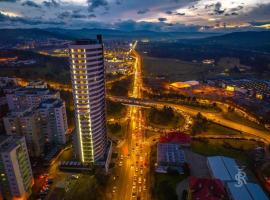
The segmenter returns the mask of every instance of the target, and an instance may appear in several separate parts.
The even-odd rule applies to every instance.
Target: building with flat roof
[[[41,80],[32,80],[34,81],[30,81],[26,87],[27,88],[47,88],[47,83],[45,81]]]
[[[234,159],[222,156],[215,156],[211,157],[207,157],[207,163],[211,174],[213,178],[215,178],[219,179],[225,183],[229,196],[231,200],[267,200],[268,198],[259,185],[254,183],[248,182],[248,178],[243,171],[235,161]],[[238,186],[238,182],[237,177],[239,177],[239,173],[240,173],[241,182],[244,185]]]
[[[28,149],[29,155],[33,157],[38,157],[43,153],[44,147],[44,139],[42,135],[41,126],[41,119],[39,114],[35,109],[29,108],[30,109],[25,109],[18,111],[14,111],[10,112],[3,118],[5,130],[6,130],[7,135],[16,136],[25,136],[26,141]]]
[[[106,125],[105,84],[105,72],[103,50],[103,44],[101,35],[98,35],[96,39],[90,40],[82,40],[76,41],[69,46],[70,52],[70,67],[74,102],[76,126],[76,152],[82,163],[89,164],[98,164],[100,160],[105,160],[108,144]]]
[[[53,91],[46,88],[19,88],[14,91],[14,92],[7,94],[6,95],[8,106],[10,110],[17,110],[24,109],[32,107],[38,107],[43,100],[55,98],[56,99],[60,99],[60,93],[57,91]]]
[[[67,116],[66,111],[65,102],[59,99],[48,99],[44,101],[43,101],[37,109],[40,115],[41,119],[42,134],[44,135],[46,143],[47,142],[53,144],[65,144],[66,142],[66,135],[68,132]]]
[[[227,182],[227,189],[229,196],[231,200],[270,200],[262,189],[258,184],[252,183],[243,184],[243,186],[239,187],[236,186],[237,182]]]
[[[157,164],[156,171],[162,173],[166,173],[168,168],[170,167],[176,169],[181,173],[183,172],[182,167],[186,160],[185,159],[185,155],[179,144],[171,143],[158,143],[157,146]]]
[[[212,177],[219,179],[226,182],[227,181],[235,181],[235,176],[238,172],[239,166],[235,161],[234,159],[228,157],[220,156],[215,156],[211,157],[208,157],[207,159],[207,163]],[[246,180],[247,182],[247,178],[246,176]]]
[[[3,198],[8,200],[13,199],[18,199],[27,200],[31,193],[31,189],[33,184],[33,177],[32,172],[31,165],[27,151],[26,143],[24,137],[20,136],[0,136],[0,193],[2,193]]]

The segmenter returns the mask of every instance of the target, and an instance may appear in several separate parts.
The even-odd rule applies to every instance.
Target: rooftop
[[[190,135],[185,134],[180,132],[173,132],[166,134],[166,136],[160,138],[160,142],[163,143],[172,143],[185,144],[189,144],[191,143],[191,139]]]
[[[243,185],[242,187],[238,187],[236,186],[236,182],[228,182],[227,185],[228,191],[232,197],[233,200],[267,200],[269,199],[266,195],[262,189],[258,184],[252,183],[248,183]]]
[[[179,145],[178,144],[168,143],[158,143],[157,146],[157,161],[159,165],[174,165],[181,164],[185,162],[185,155],[183,151],[181,150]]]
[[[50,94],[54,94],[58,92],[56,91],[50,90],[46,88],[20,88],[14,92],[16,93],[14,94],[19,95],[23,95],[27,94],[31,95]]]
[[[47,99],[41,102],[40,106],[38,107],[40,108],[55,107],[53,108],[61,107],[63,104],[63,100],[51,98],[52,99]]]
[[[28,108],[24,109],[25,108],[18,110],[9,112],[7,115],[7,117],[25,117],[33,115],[35,112],[33,109],[34,108]]]
[[[188,182],[189,180],[189,187],[191,194],[191,199],[194,200],[223,200],[227,199],[227,194],[223,184],[221,180],[217,179],[198,178],[196,177],[189,177]]]
[[[17,147],[19,139],[20,140],[24,138],[21,136],[7,136],[1,135],[3,136],[0,136],[0,150],[1,154],[3,152],[8,152],[12,150],[13,148]]]
[[[97,38],[95,39],[85,39],[77,40],[73,43],[71,44],[74,45],[89,45],[98,44],[102,44],[102,35],[97,35]]]
[[[211,157],[208,157],[207,159],[208,165],[212,173],[213,177],[217,178],[223,181],[233,181],[235,180],[235,176],[238,172],[239,167],[235,160],[231,158],[222,156],[215,156]]]

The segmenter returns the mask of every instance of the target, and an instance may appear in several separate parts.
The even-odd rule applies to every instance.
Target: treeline
[[[155,108],[151,108],[149,114],[149,118],[150,122],[157,124],[165,125],[169,123],[174,120],[175,116],[176,117],[174,112],[172,108],[170,107],[165,106],[160,110]]]
[[[197,135],[195,134],[199,134],[208,130],[209,126],[209,121],[199,112],[196,117],[195,116],[194,123],[192,129],[192,134]]]

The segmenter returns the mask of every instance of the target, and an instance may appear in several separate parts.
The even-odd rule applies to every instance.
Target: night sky
[[[240,28],[244,29],[263,28],[269,28],[270,20],[270,0],[175,0],[0,0],[0,28],[33,28],[52,27],[75,28],[110,28],[124,30],[150,30],[169,31],[198,30],[231,29]]]

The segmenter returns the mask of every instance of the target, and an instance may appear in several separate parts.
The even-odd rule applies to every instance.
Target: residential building
[[[18,110],[32,107],[36,107],[35,108],[39,106],[41,102],[47,99],[55,98],[56,99],[60,99],[60,94],[58,91],[54,91],[44,88],[19,88],[12,93],[10,93],[6,94],[7,101],[9,109],[12,110]]]
[[[74,102],[76,125],[76,151],[81,161],[86,164],[93,164],[102,163],[101,160],[107,160],[108,153],[108,149],[112,145],[108,145],[106,126],[105,97],[105,75],[102,36],[98,34],[97,39],[89,40],[83,40],[77,41],[70,45],[70,66],[72,83]]]
[[[34,81],[30,81],[26,87],[27,88],[35,88],[46,89],[47,87],[47,83],[45,81],[41,80],[32,80]]]
[[[33,177],[30,160],[28,155],[27,150],[25,139],[23,136],[0,136],[0,193],[2,193],[3,199],[11,200],[12,199],[19,199],[26,200],[30,196],[33,183]]]
[[[0,87],[6,87],[10,85],[17,85],[18,84],[17,79],[17,78],[4,77],[0,77]]]
[[[43,101],[38,108],[38,112],[40,113],[42,128],[42,133],[45,137],[45,141],[52,144],[65,144],[66,142],[66,135],[68,131],[67,116],[66,111],[65,102],[59,99],[48,99],[44,101]]]
[[[28,149],[29,155],[33,157],[38,157],[43,153],[44,145],[44,138],[42,137],[41,130],[41,119],[39,113],[35,110],[28,108],[30,109],[26,109],[18,111],[13,111],[9,113],[3,118],[4,122],[4,125],[7,135],[20,136],[25,136]]]

